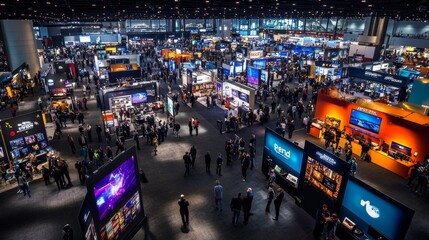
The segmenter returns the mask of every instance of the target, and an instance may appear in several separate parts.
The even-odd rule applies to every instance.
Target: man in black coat
[[[183,194],[181,194],[181,197],[179,201],[178,200],[178,204],[180,207],[180,213],[184,229],[187,229],[187,225],[189,225],[189,212],[188,205],[189,207],[189,202],[185,199]]]
[[[279,212],[282,201],[284,197],[284,193],[282,189],[280,188],[278,188],[277,191],[277,195],[275,199],[274,198],[275,214],[276,214],[275,218],[272,219],[276,221],[277,221],[279,216]]]
[[[193,145],[190,150],[191,160],[191,166],[194,168],[196,157],[197,151],[194,145]]]
[[[183,158],[185,165],[185,169],[184,178],[187,175],[191,176],[190,175],[190,169],[191,161],[191,157],[190,157],[188,152],[187,151],[183,157]]]
[[[210,173],[210,169],[211,157],[209,151],[207,151],[207,154],[206,152],[205,156],[206,172],[209,173]]]
[[[247,169],[249,168],[250,164],[250,157],[248,153],[244,152],[243,154],[242,169],[241,168],[242,172],[243,181],[246,181],[247,179]]]
[[[222,166],[223,162],[223,159],[220,153],[219,153],[216,161],[217,165],[216,172],[219,176],[222,176],[221,171]]]

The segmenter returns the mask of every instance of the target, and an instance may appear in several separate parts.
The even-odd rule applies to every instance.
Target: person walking
[[[216,183],[214,189],[214,195],[215,199],[216,211],[219,210],[222,212],[223,210],[222,202],[223,198],[223,186],[221,185],[219,180],[216,180]]]
[[[236,198],[232,198],[230,205],[231,210],[233,213],[232,223],[234,226],[238,226],[238,222],[241,211],[243,205],[243,201],[241,197],[242,194],[239,192]]]
[[[191,157],[190,157],[188,152],[187,151],[183,157],[183,158],[185,165],[185,171],[184,176],[185,178],[188,174],[190,177],[190,169],[191,161]]]
[[[155,135],[152,141],[152,143],[154,150],[154,155],[157,156],[157,148],[159,144],[159,141],[157,136]]]
[[[102,142],[102,130],[101,126],[97,124],[96,127],[96,131],[98,142]]]
[[[85,178],[84,169],[82,163],[82,162],[77,160],[75,164],[75,167],[78,173],[80,184],[83,185],[85,184]]]
[[[194,168],[196,157],[197,151],[194,145],[193,145],[190,150],[191,161],[192,159],[191,164],[192,168]]]
[[[42,174],[45,184],[45,185],[49,185],[50,183],[49,169],[44,166],[42,166]]]
[[[191,137],[192,135],[193,137],[192,131],[193,133],[193,129],[192,118],[190,118],[188,122],[189,133]]]
[[[92,142],[92,130],[91,132],[92,128],[90,124],[87,124],[86,129],[88,140],[90,142]]]
[[[317,210],[316,215],[316,222],[313,231],[314,236],[318,239],[320,239],[321,236],[324,228],[325,223],[328,217],[330,217],[330,213],[328,210],[328,206],[325,204],[323,204],[321,209]]]
[[[271,203],[274,198],[275,193],[273,189],[273,184],[271,183],[269,183],[268,192],[267,200],[267,204],[266,207],[265,212],[268,213],[270,212],[270,209]]]
[[[28,193],[28,197],[31,198],[31,194],[28,182],[26,178],[26,173],[23,171],[22,171],[20,176],[19,179],[20,188],[22,191],[25,197]]]
[[[350,173],[353,177],[356,173],[357,169],[357,163],[355,158],[353,156],[351,163]]]
[[[187,229],[187,228],[189,224],[189,203],[185,198],[184,194],[181,194],[180,199],[178,202],[180,213],[183,225],[182,229]]]
[[[253,197],[252,190],[251,188],[248,188],[247,192],[246,190],[246,195],[243,200],[243,206],[244,220],[244,224],[247,225],[248,223],[249,218],[251,214],[250,215],[250,211],[252,206]]]
[[[209,151],[207,151],[207,153],[205,155],[205,161],[206,169],[206,173],[210,173],[210,171],[211,157]]]
[[[139,138],[139,134],[138,134],[137,130],[134,130],[133,134],[133,138],[135,142],[137,149],[140,150]]]
[[[68,134],[67,141],[70,147],[73,154],[77,153],[76,152],[76,148],[74,143],[74,139],[69,135]]]
[[[250,155],[248,153],[244,152],[243,155],[242,168],[241,166],[243,181],[246,181],[247,179],[247,169],[249,168],[250,164]]]
[[[65,160],[61,158],[60,161],[60,169],[62,173],[62,175],[66,177],[68,184],[67,183],[67,188],[72,187],[73,185],[71,181],[71,179],[69,175],[68,165]],[[65,182],[64,179],[63,181]]]
[[[221,171],[222,169],[223,159],[221,155],[221,153],[219,153],[216,161],[217,164],[216,173],[217,174],[220,176],[222,176]]]
[[[58,188],[58,190],[60,190],[64,188],[64,184],[63,184],[61,176],[62,176],[62,172],[55,166],[52,173],[53,176]]]
[[[198,118],[194,118],[193,122],[193,126],[195,130],[195,132],[196,134],[194,135],[198,136],[199,121]]]
[[[282,201],[284,197],[284,193],[282,189],[280,188],[278,188],[277,191],[277,195],[275,199],[274,198],[275,212],[275,218],[272,219],[276,221],[277,221],[279,217],[279,212]]]

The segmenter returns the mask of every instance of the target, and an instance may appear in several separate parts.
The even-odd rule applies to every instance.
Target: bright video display
[[[410,223],[414,214],[414,211],[390,198],[367,185],[354,178],[349,178],[343,200],[340,216],[342,218],[346,217],[353,221],[365,233],[370,225],[391,240],[404,239]]]
[[[28,135],[30,136],[26,136],[25,139],[26,144],[31,144],[37,141],[36,140],[36,139],[34,135]]]
[[[257,87],[259,86],[259,70],[255,68],[249,67],[247,69],[247,83],[252,86]]]
[[[382,119],[379,117],[369,114],[353,109],[352,110],[349,123],[354,125],[370,131],[374,133],[379,133],[380,129],[380,126]]]
[[[238,94],[239,99],[240,99],[246,102],[247,104],[249,101],[249,95],[243,93],[239,91]]]
[[[14,149],[19,148],[25,146],[25,143],[23,138],[16,138],[18,139],[11,140],[10,143],[11,149]]]
[[[135,219],[139,214],[141,212],[141,208],[140,197],[137,191],[128,202],[123,206],[119,210],[101,229],[100,233],[101,239],[106,240],[118,239],[121,233],[125,232],[125,231]]]
[[[99,181],[95,185],[93,189],[94,193],[100,221],[102,221],[113,209],[117,209],[117,204],[123,200],[129,194],[136,189],[137,185],[137,178],[134,165],[135,161],[133,156],[112,171]]]
[[[48,145],[46,141],[42,141],[41,143],[40,141],[40,148],[43,149],[47,147]]]
[[[404,154],[408,156],[411,156],[412,152],[412,149],[403,145],[400,144],[393,141],[392,140],[391,149],[392,151],[396,151],[395,152]]]
[[[283,138],[274,132],[266,128],[265,135],[265,149],[267,149],[269,154],[282,169],[293,175],[298,178],[299,178],[301,170],[303,158],[303,150],[291,142]]]
[[[44,140],[44,134],[42,133],[36,133],[35,135],[37,139],[37,141],[41,141]]]
[[[132,102],[133,104],[140,103],[146,103],[148,101],[147,92],[140,92],[142,93],[138,93],[132,94]]]
[[[342,176],[324,164],[321,163],[310,157],[308,157],[307,162],[305,175],[305,179],[314,187],[320,190],[327,195],[332,198],[337,199],[339,191],[341,186]]]

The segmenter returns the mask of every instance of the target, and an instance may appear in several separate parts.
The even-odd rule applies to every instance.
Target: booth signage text
[[[360,111],[373,115],[377,116],[377,112],[373,110],[367,109],[362,107],[358,107],[357,110]]]
[[[395,86],[405,87],[408,85],[409,79],[405,77],[392,75],[380,72],[376,72],[368,70],[356,68],[350,67],[352,68],[348,68],[348,73],[349,77],[354,77],[361,78],[367,80],[381,83],[388,84]]]
[[[289,151],[283,148],[277,144],[274,144],[274,149],[276,153],[284,157],[284,158],[289,159],[291,155],[291,151],[289,149]]]
[[[249,56],[250,59],[254,59],[258,58],[263,57],[263,51],[261,50],[257,50],[259,51],[250,51]]]
[[[325,154],[318,151],[317,150],[316,155],[322,160],[323,160],[331,165],[335,165],[336,163],[335,159],[334,159],[331,157]]]

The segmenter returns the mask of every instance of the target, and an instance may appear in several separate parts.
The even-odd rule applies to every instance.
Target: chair
[[[16,182],[16,178],[15,178],[13,173],[7,173],[5,177],[6,181],[6,183],[10,183],[11,184],[15,182]]]

